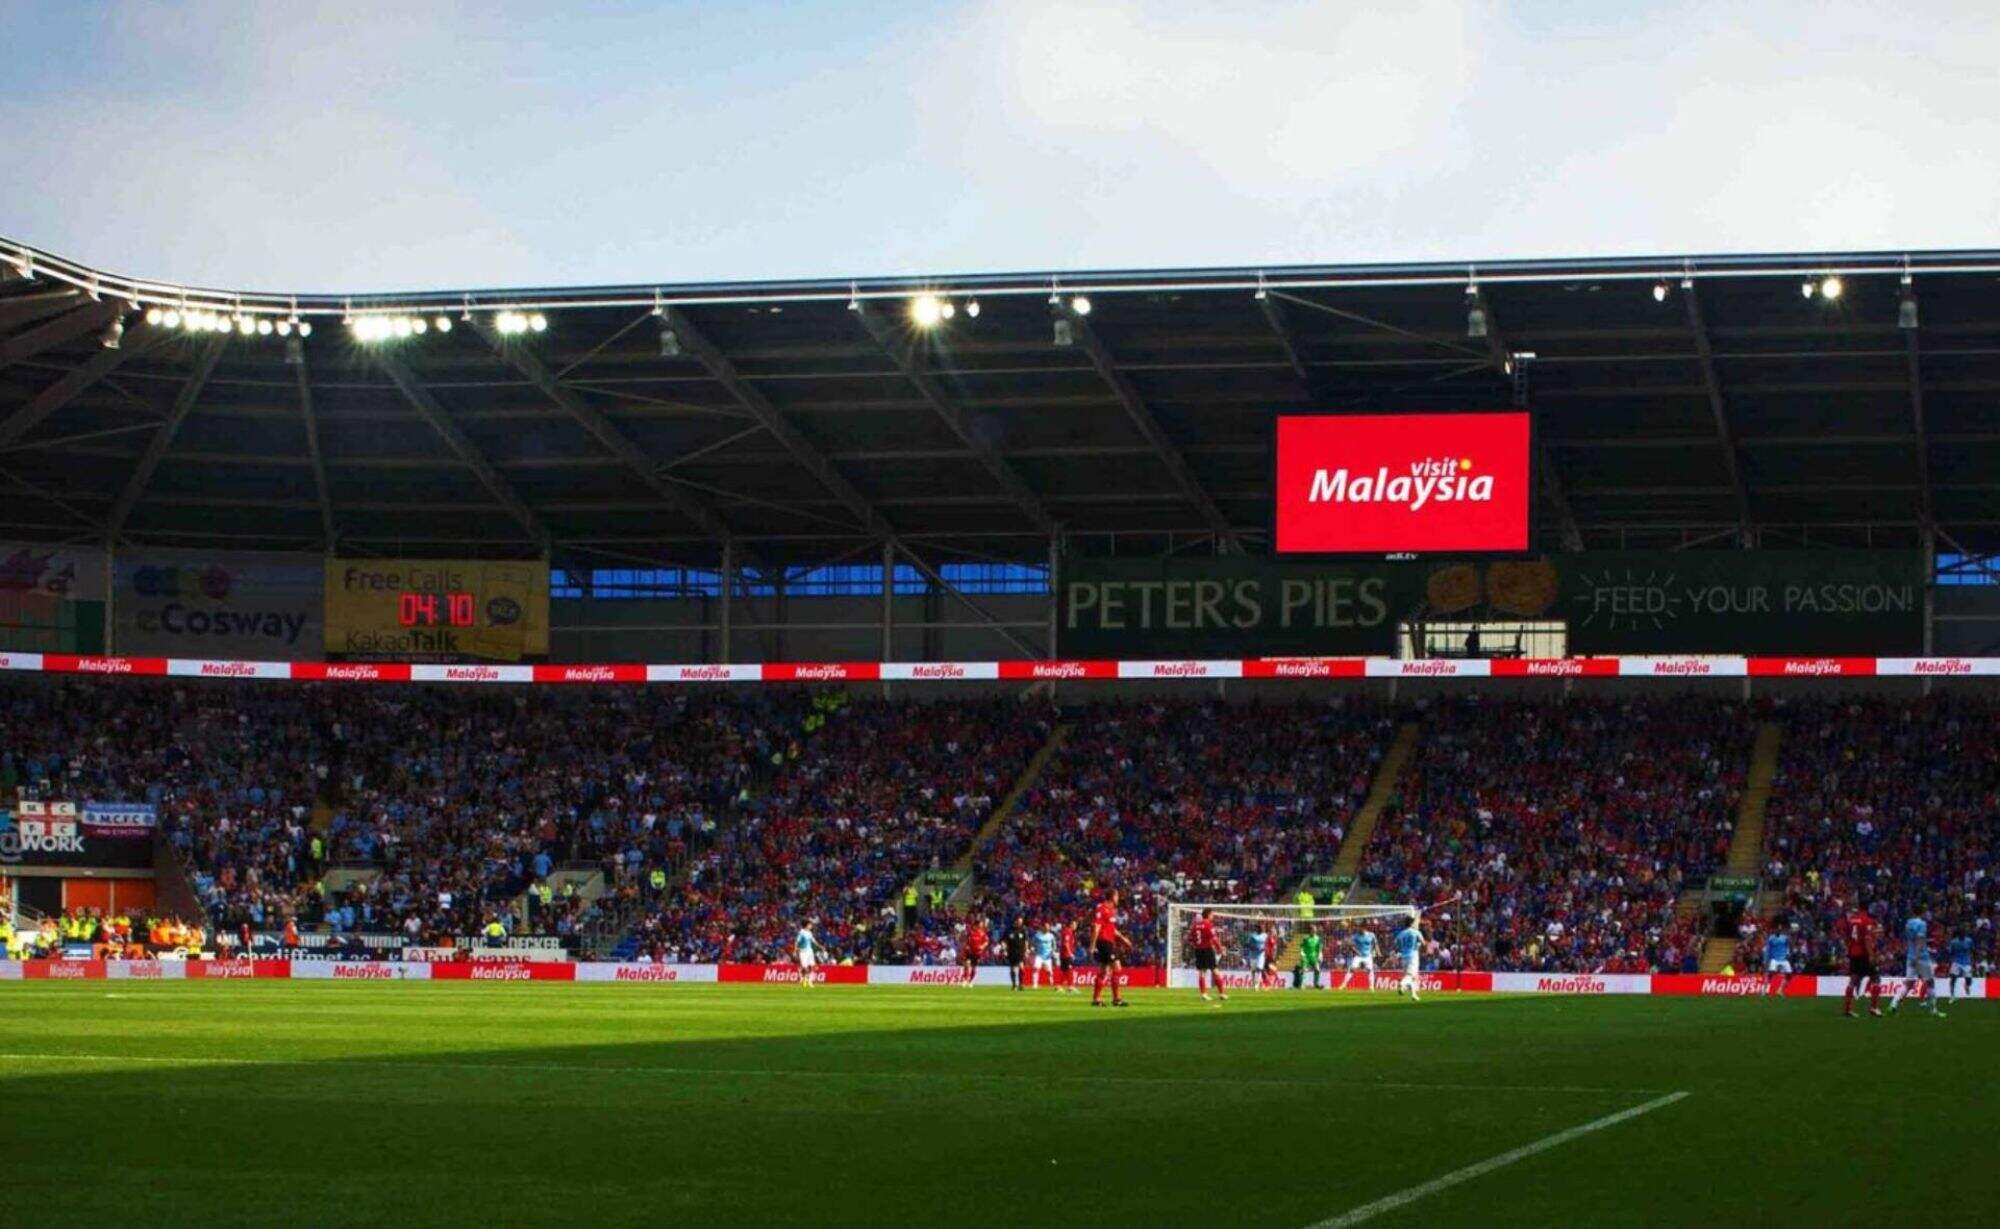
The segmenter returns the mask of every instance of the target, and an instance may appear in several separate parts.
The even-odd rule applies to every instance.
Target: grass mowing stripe
[[[33,1062],[142,1063],[194,1066],[362,1067],[371,1069],[619,1075],[700,1076],[758,1078],[861,1078],[944,1081],[1246,1087],[1375,1089],[1393,1091],[1502,1092],[1626,1095],[1656,1091],[1642,1088],[1351,1081],[1244,1079],[954,1072],[918,1072],[591,1065],[587,1064],[459,1063],[333,1058],[321,1059],[266,1059],[48,1053],[0,1053],[0,1062]]]
[[[1650,1101],[1562,1131],[1356,1208],[1335,1217],[1315,1223],[1307,1229],[1341,1229],[1362,1223],[1452,1187],[1567,1143],[1588,1134],[1608,1128],[1685,1099],[1690,1093],[1681,1091],[1667,1094]]]

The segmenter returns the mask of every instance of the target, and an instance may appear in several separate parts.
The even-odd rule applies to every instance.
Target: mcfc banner
[[[121,840],[151,840],[157,821],[154,805],[141,803],[84,802],[82,812],[82,830],[86,839]]]
[[[152,808],[147,806],[88,804],[101,810],[80,814],[75,802],[22,800],[11,817],[0,811],[0,864],[28,867],[69,867],[99,869],[141,869],[153,867]],[[147,823],[138,824],[141,810]]]

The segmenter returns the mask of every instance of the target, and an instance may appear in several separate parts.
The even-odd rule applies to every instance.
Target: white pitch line
[[[1363,1223],[1381,1215],[1594,1132],[1600,1131],[1685,1099],[1690,1093],[1679,1091],[1568,1129],[1358,1207],[1338,1216],[1315,1223],[1307,1229],[1339,1229]]]
[[[1244,1079],[1211,1078],[901,1071],[718,1068],[658,1066],[606,1066],[583,1064],[476,1063],[381,1060],[334,1057],[323,1059],[266,1059],[50,1053],[0,1053],[0,1062],[60,1062],[156,1064],[190,1066],[358,1067],[393,1070],[425,1070],[500,1073],[515,1072],[583,1075],[867,1079],[949,1081],[993,1081],[1023,1083],[1133,1084],[1144,1085],[1301,1088],[1401,1091],[1554,1093],[1614,1096],[1654,1090],[1579,1086],[1523,1086],[1480,1084]]]

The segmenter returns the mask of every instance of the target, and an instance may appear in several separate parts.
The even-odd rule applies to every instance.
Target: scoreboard
[[[325,653],[330,660],[462,661],[516,661],[545,658],[548,652],[549,601],[547,565],[541,561],[327,559],[325,582]]]
[[[439,627],[470,628],[476,626],[477,594],[465,591],[453,591],[441,595],[433,593],[402,593],[398,600],[397,618],[402,627]]]

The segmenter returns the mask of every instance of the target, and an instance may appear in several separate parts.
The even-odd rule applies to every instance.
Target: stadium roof
[[[0,537],[414,555],[550,554],[578,566],[716,562],[726,537],[745,563],[873,559],[889,537],[923,559],[1046,560],[1052,532],[1087,554],[1268,548],[1271,417],[1279,411],[1530,407],[1538,430],[1536,533],[1541,548],[1802,545],[1917,546],[1933,525],[1948,549],[1988,552],[2000,544],[2000,253],[1828,254],[1012,275],[350,296],[251,294],[135,282],[0,240]],[[132,305],[313,321],[309,339],[198,333],[149,323]],[[340,318],[370,311],[450,316],[457,328],[383,344],[359,343]],[[929,331],[910,323],[911,295],[946,294],[961,311]],[[547,315],[548,330],[500,337],[492,321],[503,306]],[[1817,292],[1829,274],[1845,281],[1837,299]],[[118,348],[103,345],[113,319],[126,322]]]

